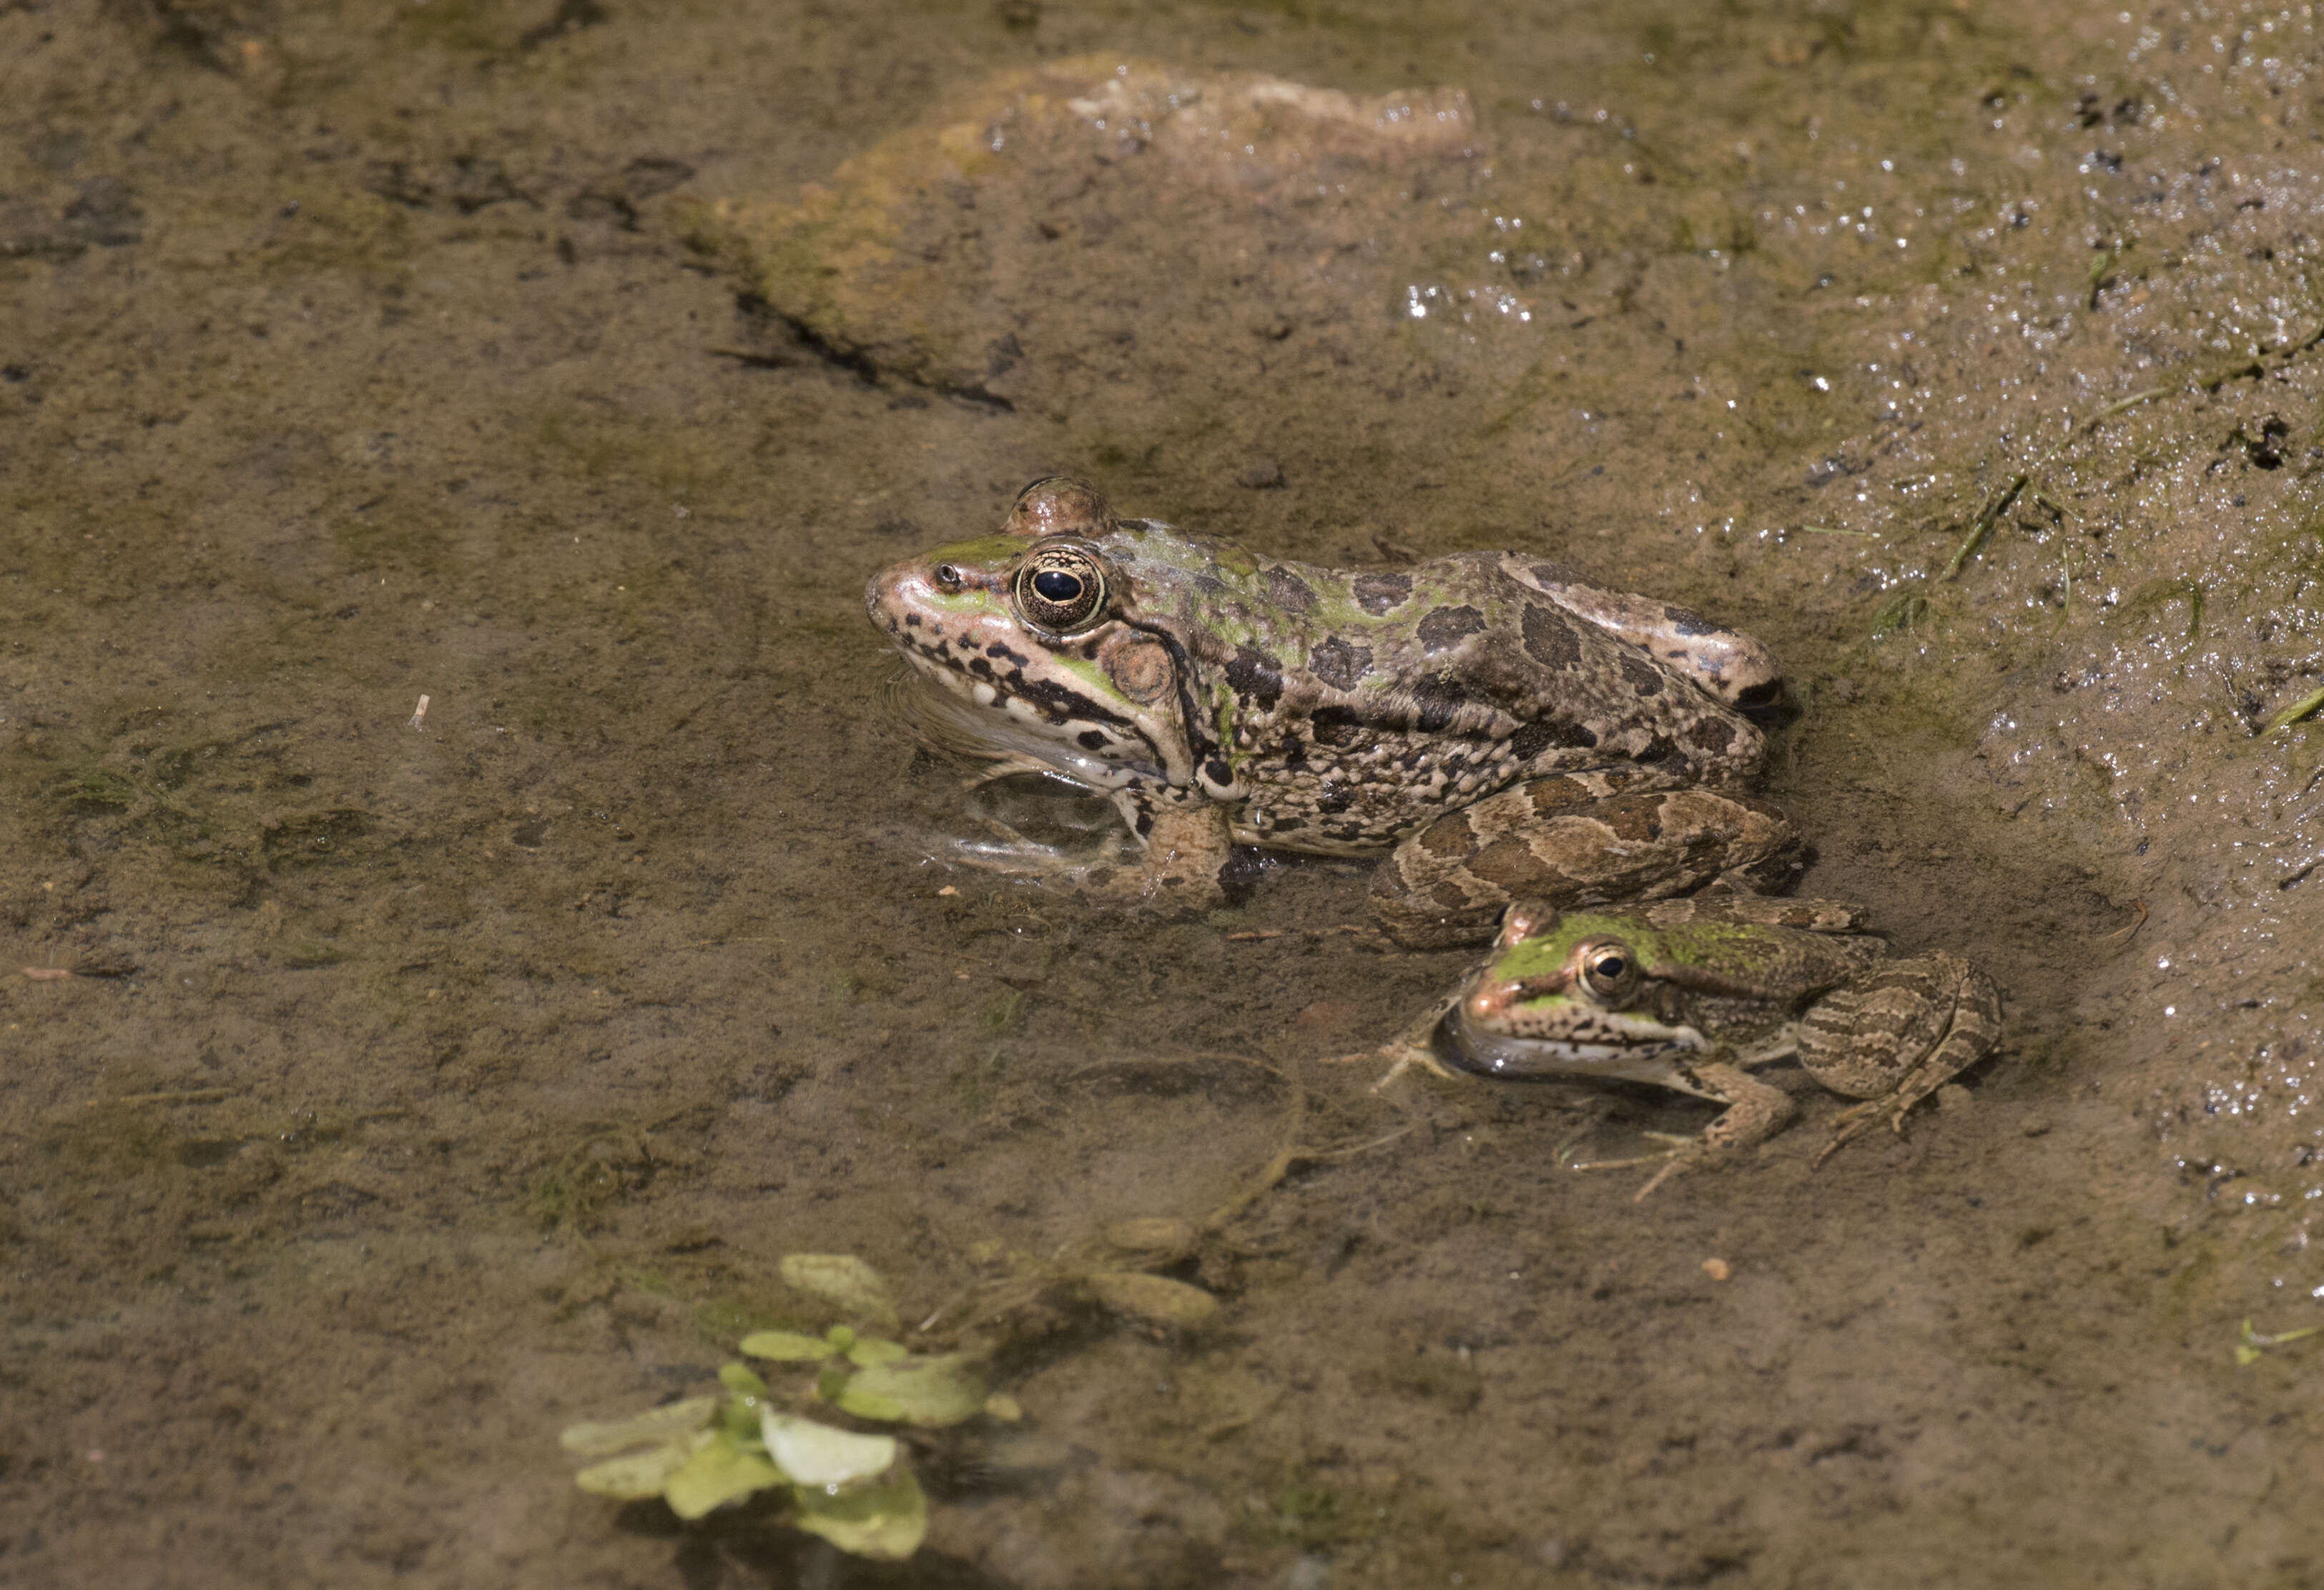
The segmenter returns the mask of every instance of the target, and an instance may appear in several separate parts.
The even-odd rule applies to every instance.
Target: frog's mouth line
[[[881,682],[881,705],[923,742],[937,751],[997,765],[993,771],[1050,772],[1096,791],[1108,791],[1145,781],[1160,781],[1164,776],[1159,768],[1108,760],[1043,731],[1046,726],[1015,716],[1000,701],[985,706],[965,696],[953,675],[922,666],[908,656],[899,655],[899,668]]]
[[[1474,1024],[1458,1007],[1446,1017],[1452,1060],[1466,1070],[1502,1078],[1600,1077],[1671,1086],[1668,1056],[1700,1052],[1711,1047],[1702,1034],[1692,1027],[1667,1027],[1645,1020],[1600,1012],[1594,1016],[1592,1037],[1519,1036],[1489,1031]]]

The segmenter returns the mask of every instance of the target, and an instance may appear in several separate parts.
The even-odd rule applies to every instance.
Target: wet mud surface
[[[425,5],[387,7],[0,5],[0,1578],[28,1585],[1462,1585],[2316,1584],[2319,1352],[2316,1216],[2324,726],[2288,717],[2324,682],[2319,37],[2300,8],[1351,6]],[[1465,957],[1388,951],[1365,931],[1363,867],[1258,863],[1225,912],[1156,921],[956,864],[975,805],[881,704],[893,665],[861,608],[874,568],[997,522],[1019,483],[1058,468],[1096,478],[1120,505],[1304,559],[1389,566],[1468,545],[1522,546],[1749,628],[1784,659],[1797,707],[1766,782],[1818,846],[1804,892],[1863,901],[1900,947],[1969,954],[2006,990],[2004,1049],[1909,1123],[1809,1169],[1831,1098],[1750,1162],[1630,1197],[1642,1173],[1573,1171],[1708,1114],[1651,1095],[1399,1080],[1337,1063],[1449,986]],[[745,1517],[692,1530],[575,1492],[555,1432],[698,1387],[750,1327],[806,1317],[774,1277],[785,1252],[859,1253],[932,1312],[1013,1253],[1053,1253],[1113,1221],[1233,1206],[1183,1274],[1225,1300],[1216,1324],[1169,1339],[1061,1299],[1023,1318],[999,1362],[1028,1418],[927,1453],[933,1533],[912,1564],[857,1566]]]

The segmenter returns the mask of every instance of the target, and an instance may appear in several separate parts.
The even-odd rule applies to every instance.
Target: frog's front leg
[[[1129,894],[1163,908],[1207,909],[1222,903],[1225,896],[1219,879],[1231,855],[1231,826],[1225,809],[1217,803],[1173,790],[1134,786],[1115,792],[1116,804],[1143,847],[1143,865],[1138,872],[1120,874],[1107,886],[1110,892]]]
[[[1797,867],[1800,841],[1787,816],[1770,803],[1738,794],[1692,789],[1641,791],[1624,788],[1618,774],[1567,774],[1527,781],[1440,818],[1404,841],[1375,874],[1371,891],[1375,911],[1394,938],[1411,948],[1443,948],[1489,938],[1503,910],[1516,900],[1537,900],[1559,910],[1686,893],[1720,879],[1765,892],[1781,885]]]
[[[1864,1101],[1836,1116],[1832,1137],[1819,1155],[1818,1163],[1884,1115],[1900,1135],[1904,1117],[1913,1107],[1995,1049],[2001,1031],[2000,995],[1991,978],[1957,955],[1935,951],[1909,960],[1881,964],[1827,994],[1808,1012],[1798,1030],[1800,1062],[1816,1080],[1832,1090]]]
[[[1436,1040],[1444,1019],[1459,1002],[1462,990],[1458,990],[1434,1003],[1427,1012],[1386,1042],[1375,1048],[1328,1058],[1327,1063],[1376,1063],[1387,1068],[1368,1090],[1379,1093],[1415,1068],[1441,1078],[1452,1079],[1457,1074],[1443,1063],[1436,1054]]]
[[[1689,1085],[1687,1090],[1728,1105],[1728,1108],[1699,1134],[1691,1138],[1667,1139],[1674,1146],[1661,1152],[1618,1160],[1588,1162],[1578,1169],[1623,1169],[1658,1162],[1661,1168],[1638,1189],[1632,1201],[1642,1201],[1672,1176],[1686,1169],[1723,1160],[1766,1142],[1787,1125],[1797,1114],[1797,1105],[1780,1089],[1752,1077],[1740,1065],[1725,1061],[1693,1062],[1678,1068]]]

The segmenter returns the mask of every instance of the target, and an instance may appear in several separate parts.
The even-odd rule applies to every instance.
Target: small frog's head
[[[865,593],[870,615],[935,689],[924,700],[939,736],[990,757],[1046,766],[1098,790],[1118,788],[1139,780],[1185,784],[1194,774],[1185,725],[1184,662],[1167,636],[1131,619],[1134,594],[1101,541],[1116,523],[1102,496],[1083,482],[1047,476],[1020,492],[1001,533],[948,545],[887,569],[872,578]]]
[[[1584,1074],[1660,1082],[1665,1068],[1654,1063],[1664,1056],[1709,1047],[1702,1033],[1664,1008],[1675,969],[1664,960],[1659,935],[1645,921],[1596,913],[1562,912],[1540,903],[1519,902],[1507,912],[1491,959],[1463,992],[1451,1014],[1450,1032],[1462,1064],[1489,1074],[1513,1077]]]

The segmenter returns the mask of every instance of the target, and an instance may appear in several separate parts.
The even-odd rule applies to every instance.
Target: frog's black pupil
[[[1600,975],[1609,979],[1618,979],[1623,975],[1627,968],[1625,961],[1619,956],[1609,956],[1600,961],[1596,968]]]
[[[1062,605],[1072,603],[1083,594],[1083,582],[1079,578],[1060,570],[1047,569],[1036,573],[1032,582],[1035,590],[1044,600]]]

